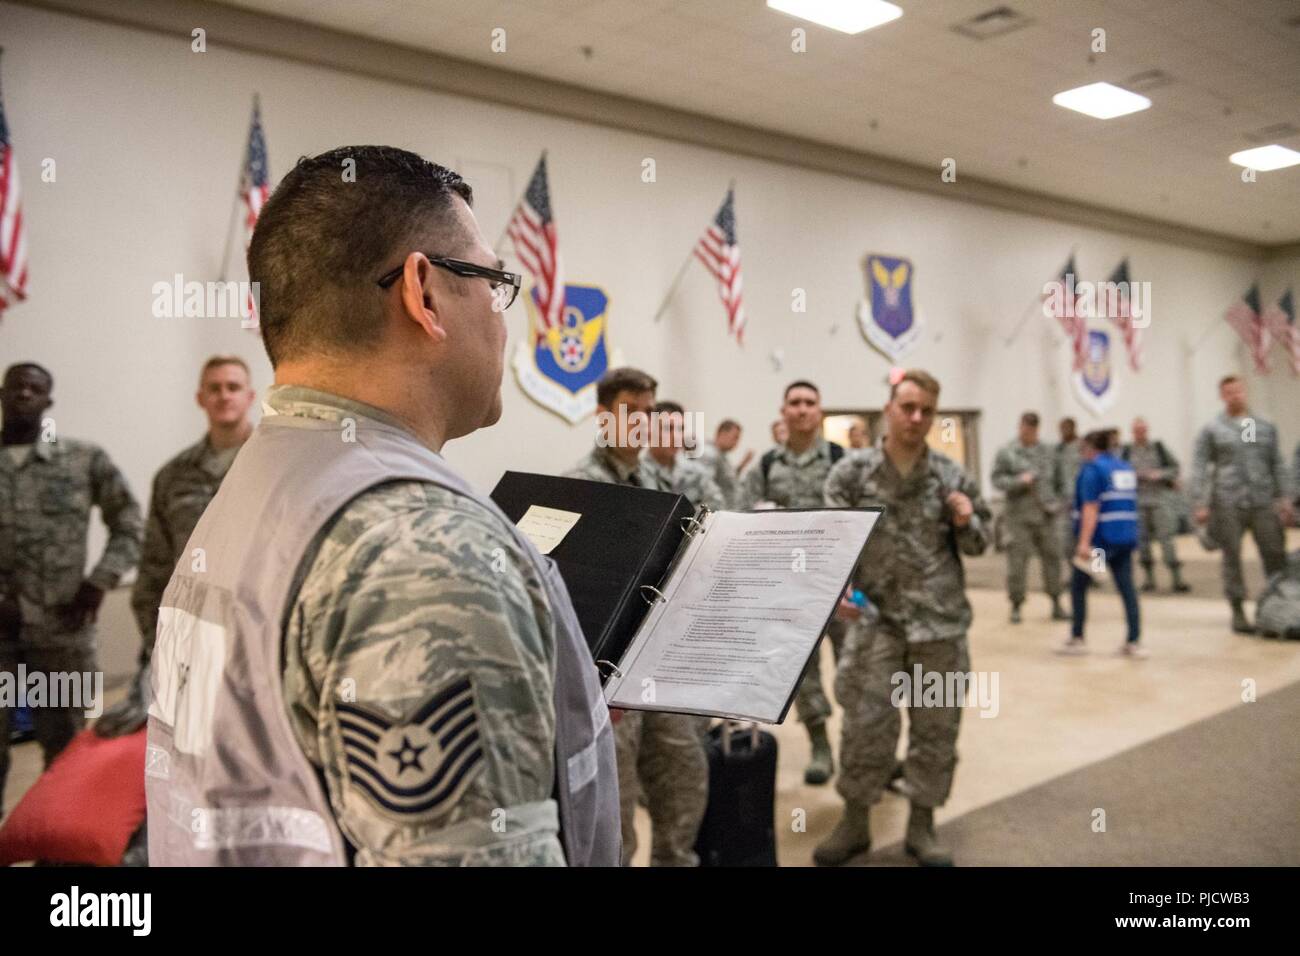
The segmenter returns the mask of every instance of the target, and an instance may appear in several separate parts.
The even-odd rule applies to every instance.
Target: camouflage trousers
[[[1212,510],[1210,520],[1211,533],[1222,549],[1222,577],[1225,595],[1229,600],[1238,601],[1247,598],[1241,563],[1241,541],[1246,530],[1250,529],[1261,557],[1266,578],[1286,567],[1285,534],[1277,514],[1270,505],[1253,508],[1236,508],[1224,505],[1215,505]]]
[[[969,671],[967,638],[908,643],[903,637],[879,626],[854,629],[846,641],[838,668],[835,691],[844,713],[837,789],[845,801],[869,806],[879,800],[894,771],[901,728],[901,707],[894,704],[895,674],[906,673],[910,682],[915,683],[918,664],[922,682],[928,672],[948,673]],[[962,708],[946,701],[944,706],[912,706],[908,695],[908,749],[904,767],[904,787],[912,803],[929,809],[943,805],[949,794],[957,761],[956,745]]]
[[[1028,565],[1031,555],[1037,554],[1040,560],[1044,590],[1054,599],[1061,592],[1061,557],[1055,521],[1049,517],[1046,521],[1033,522],[1007,521],[1009,533],[1007,587],[1011,603],[1018,605],[1024,602],[1026,594],[1026,581]]]
[[[1138,511],[1139,519],[1139,556],[1141,564],[1149,574],[1154,565],[1153,540],[1159,543],[1164,564],[1171,570],[1176,570],[1180,567],[1174,539],[1176,531],[1176,518],[1172,509],[1164,501],[1146,502],[1139,501]]]
[[[809,661],[802,676],[796,692],[795,704],[798,720],[810,728],[823,725],[832,713],[832,706],[823,689],[821,673],[821,646],[820,641],[816,650]],[[830,639],[834,659],[838,664],[845,639],[848,623],[836,619],[828,625],[825,635]]]
[[[638,796],[644,792],[652,826],[651,866],[697,866],[699,861],[694,848],[708,800],[708,760],[703,738],[710,721],[707,717],[643,711],[624,711],[614,728],[620,795],[623,866],[629,866],[638,844],[634,824]]]
[[[17,689],[19,664],[24,664],[27,677],[35,673],[83,673],[96,671],[96,657],[93,645],[87,642],[49,647],[33,647],[28,644],[0,643],[0,674],[8,675],[4,681]],[[33,706],[31,710],[35,737],[42,749],[43,763],[46,768],[85,725],[84,707]],[[4,812],[3,793],[11,760],[9,751],[13,709],[0,698],[0,813]]]

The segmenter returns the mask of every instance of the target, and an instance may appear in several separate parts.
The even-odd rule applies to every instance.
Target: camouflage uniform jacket
[[[726,509],[725,499],[715,480],[713,471],[698,461],[689,459],[682,453],[677,454],[671,471],[663,467],[647,452],[642,452],[640,466],[641,474],[648,478],[655,488],[686,496],[695,506],[704,505],[714,511]]]
[[[819,435],[813,445],[801,453],[795,453],[786,446],[775,446],[768,473],[764,477],[762,456],[745,471],[736,505],[737,510],[749,510],[762,501],[769,501],[781,508],[819,508],[823,506],[823,487],[832,467],[832,445]]]
[[[233,459],[212,449],[206,437],[178,454],[158,471],[153,482],[138,576],[131,595],[131,604],[146,647],[151,648],[154,640],[160,601],[174,568],[203,512],[214,496]]]
[[[1055,454],[1058,472],[1059,490],[1067,502],[1072,501],[1078,474],[1082,466],[1081,439],[1076,439],[1068,443],[1058,443],[1055,447]],[[1062,509],[1062,514],[1066,513],[1069,509]]]
[[[976,556],[985,551],[991,515],[974,481],[951,459],[928,448],[907,477],[900,475],[880,445],[853,451],[833,468],[824,486],[826,507],[885,507],[855,572],[855,582],[879,612],[879,624],[912,643],[963,638],[971,624],[972,610],[966,596],[961,554]],[[953,491],[960,491],[970,499],[974,512],[968,525],[960,529],[953,526],[946,498]]]
[[[1062,489],[1057,456],[1052,448],[1042,442],[1026,447],[1016,440],[1000,449],[996,455],[992,478],[993,486],[1006,495],[1006,516],[1009,521],[1030,524],[1042,523],[1059,511]],[[1033,472],[1036,480],[1027,487],[1019,477],[1025,471]]]
[[[37,441],[20,467],[0,448],[0,593],[16,599],[22,614],[22,641],[36,645],[71,633],[63,616],[84,580],[109,591],[136,564],[139,555],[143,516],[122,474],[102,449],[91,443],[64,438],[54,442]],[[90,512],[97,505],[110,534],[103,555],[89,575],[85,575]]]
[[[437,485],[416,481],[397,481],[374,487],[354,499],[322,530],[298,567],[284,638],[284,697],[298,743],[323,774],[340,828],[358,848],[357,865],[564,865],[552,795],[555,777],[555,623],[541,582],[513,539],[480,504]],[[366,797],[351,781],[346,722],[357,720],[339,713],[378,713],[397,720],[435,687],[468,679],[473,703],[454,718],[476,731],[483,757],[456,782],[451,797],[430,809],[385,807]],[[311,389],[276,387],[266,399],[274,413],[342,423],[364,417],[405,428],[379,409]],[[388,755],[417,767],[442,757],[413,749]]]
[[[596,445],[591,452],[562,476],[606,483],[624,484],[647,488],[657,488],[656,484],[646,476],[639,464],[630,466],[613,454],[611,449]]]
[[[712,442],[706,442],[700,447],[699,454],[694,460],[710,470],[728,508],[733,508],[738,500],[740,492],[738,477],[734,468],[725,454]]]
[[[1124,446],[1120,456],[1131,464],[1138,476],[1138,497],[1140,503],[1154,505],[1163,503],[1176,482],[1180,469],[1179,463],[1161,442],[1149,441],[1143,446],[1135,442]],[[1155,480],[1143,478],[1143,472],[1156,471],[1160,474]]]
[[[1246,508],[1265,507],[1279,499],[1292,497],[1290,478],[1282,459],[1277,429],[1271,422],[1249,416],[1237,419],[1223,412],[1201,430],[1195,442],[1190,493],[1195,507],[1224,506]]]

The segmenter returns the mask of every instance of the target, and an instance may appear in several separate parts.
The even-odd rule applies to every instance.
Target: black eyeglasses
[[[516,300],[521,284],[521,275],[456,259],[425,254],[432,264],[464,277],[482,277],[488,279],[494,294],[494,306],[499,312],[507,309]],[[404,263],[377,279],[378,286],[387,289],[400,277],[404,269]],[[506,293],[498,293],[503,289],[509,289],[508,298],[505,298]],[[504,298],[504,304],[495,305]]]

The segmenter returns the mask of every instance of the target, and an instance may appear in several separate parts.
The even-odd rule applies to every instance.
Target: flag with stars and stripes
[[[552,212],[545,153],[543,153],[534,171],[524,195],[517,206],[507,228],[518,258],[533,277],[535,284],[534,295],[543,329],[560,328],[564,316],[565,288],[556,226]]]
[[[250,241],[259,215],[269,196],[269,176],[266,144],[260,117],[260,105],[255,97],[240,192],[246,208],[245,223],[245,242]]]
[[[1083,368],[1087,355],[1088,338],[1086,317],[1079,311],[1080,297],[1076,291],[1076,269],[1074,257],[1071,255],[1058,277],[1047,285],[1043,294],[1044,301],[1050,303],[1052,316],[1057,320],[1071,345],[1073,372]]]
[[[734,202],[734,189],[729,189],[723,203],[714,219],[705,230],[693,252],[716,279],[720,298],[727,313],[729,333],[734,334],[738,342],[742,342],[745,317],[743,306],[741,262],[737,236]]]
[[[1300,375],[1300,327],[1297,322],[1292,290],[1288,288],[1279,301],[1264,312],[1261,317],[1261,324],[1269,331],[1271,339],[1281,343],[1287,351],[1293,374]]]
[[[26,298],[28,273],[27,240],[21,198],[18,169],[3,109],[3,101],[0,97],[0,316],[12,302]]]
[[[1236,331],[1249,348],[1256,368],[1259,372],[1267,373],[1269,369],[1267,354],[1272,344],[1272,337],[1269,328],[1264,322],[1261,313],[1258,283],[1252,285],[1243,298],[1231,306],[1225,314],[1225,319]]]
[[[1141,366],[1142,350],[1142,340],[1141,331],[1135,324],[1131,312],[1130,281],[1128,259],[1123,259],[1110,276],[1106,288],[1104,305],[1106,317],[1119,328],[1127,351],[1130,366],[1133,371],[1139,371]]]

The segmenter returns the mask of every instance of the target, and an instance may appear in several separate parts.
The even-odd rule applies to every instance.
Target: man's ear
[[[402,309],[405,317],[417,324],[426,336],[438,344],[444,342],[447,337],[442,309],[447,301],[445,294],[440,295],[433,274],[435,268],[423,253],[412,252],[405,261],[402,275],[399,279]]]
[[[195,396],[196,405],[198,405],[201,409],[203,406],[202,399],[203,395],[201,387],[200,389],[196,391]]]

